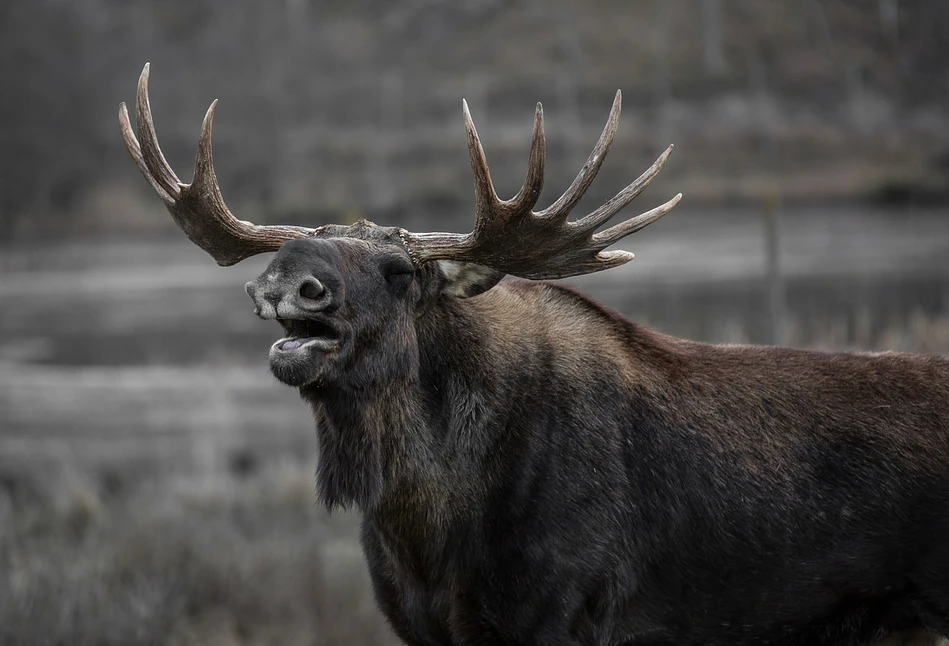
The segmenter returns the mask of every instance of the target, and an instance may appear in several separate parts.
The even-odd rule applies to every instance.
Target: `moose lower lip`
[[[334,338],[318,337],[287,337],[279,340],[273,344],[273,350],[285,353],[292,353],[301,351],[309,347],[317,347],[324,350],[328,350],[336,347],[338,340]]]

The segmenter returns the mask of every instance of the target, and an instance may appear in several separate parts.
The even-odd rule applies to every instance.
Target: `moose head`
[[[658,173],[671,152],[671,145],[641,176],[592,213],[568,222],[568,217],[592,183],[613,141],[620,115],[621,93],[617,92],[605,127],[589,158],[569,188],[548,208],[533,212],[544,182],[545,144],[543,108],[536,106],[527,176],[522,188],[510,201],[497,198],[484,152],[466,103],[462,108],[476,192],[476,220],[472,234],[415,233],[396,227],[383,227],[364,220],[350,226],[330,225],[313,228],[290,226],[260,226],[234,218],[224,203],[212,163],[211,132],[217,101],[212,103],[203,121],[192,183],[183,185],[163,157],[157,139],[148,99],[149,67],[147,63],[139,80],[136,108],[137,137],[123,103],[120,109],[121,130],[130,155],[186,235],[224,267],[261,252],[278,251],[265,271],[245,286],[261,318],[278,320],[286,334],[270,348],[270,365],[275,376],[284,383],[314,392],[323,384],[365,385],[417,371],[415,323],[438,298],[469,298],[493,288],[506,274],[533,279],[552,279],[600,271],[629,262],[634,254],[606,248],[664,216],[679,202],[681,193],[662,205],[600,232],[595,232],[643,191]]]

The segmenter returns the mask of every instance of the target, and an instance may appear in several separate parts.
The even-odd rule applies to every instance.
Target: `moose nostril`
[[[299,294],[303,297],[308,299],[315,300],[321,297],[325,291],[324,286],[319,281],[314,278],[307,278],[302,284],[299,290]]]

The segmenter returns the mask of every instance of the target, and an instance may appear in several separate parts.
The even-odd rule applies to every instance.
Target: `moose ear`
[[[445,282],[442,289],[442,293],[461,298],[466,298],[478,295],[494,287],[505,276],[503,272],[476,263],[447,260],[438,260],[438,265]]]

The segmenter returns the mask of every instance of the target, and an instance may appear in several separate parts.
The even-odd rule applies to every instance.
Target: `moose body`
[[[262,251],[278,251],[264,272],[245,286],[261,318],[279,321],[286,335],[270,347],[270,369],[279,380],[297,389],[314,410],[319,446],[317,492],[326,507],[355,507],[363,514],[362,542],[379,606],[408,645],[528,644],[673,646],[857,644],[903,631],[925,630],[917,644],[949,629],[949,359],[895,354],[825,353],[792,349],[710,345],[677,339],[642,328],[569,288],[549,282],[501,281],[505,274],[545,280],[596,271],[628,262],[632,254],[605,248],[671,211],[678,199],[596,233],[656,176],[670,151],[617,196],[582,219],[567,221],[609,150],[619,114],[619,93],[599,142],[575,181],[548,209],[533,212],[543,182],[543,111],[536,110],[527,180],[515,199],[498,200],[471,117],[464,117],[476,190],[476,225],[472,234],[414,233],[364,222],[319,227],[259,226],[233,218],[222,200],[211,162],[210,140],[214,103],[203,122],[193,184],[182,184],[161,155],[147,102],[148,66],[139,82],[136,137],[124,105],[119,113],[124,140],[133,159],[186,234],[225,266]]]
[[[399,635],[409,644],[758,644],[855,644],[920,621],[921,612],[947,617],[949,462],[949,360],[895,355],[839,354],[693,343],[650,332],[561,286],[507,282],[472,300],[441,299],[417,325],[419,359],[395,385],[361,390],[302,388],[315,410],[320,443],[319,490],[344,495],[328,504],[358,502],[359,492],[376,491],[364,509],[363,542],[378,600]],[[378,459],[341,445],[367,436],[379,439]]]

